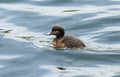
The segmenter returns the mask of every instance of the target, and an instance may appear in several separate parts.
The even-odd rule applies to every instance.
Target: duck
[[[56,36],[53,40],[52,42],[53,46],[61,48],[67,47],[65,48],[85,48],[86,46],[81,40],[73,36],[71,36],[65,35],[65,31],[63,26],[59,25],[54,25],[52,28],[51,33],[50,31],[49,35],[55,35]]]

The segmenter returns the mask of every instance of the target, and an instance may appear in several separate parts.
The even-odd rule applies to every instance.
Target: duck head
[[[63,27],[59,25],[55,25],[55,27],[54,25],[49,35],[55,35],[57,39],[58,38],[63,37],[65,33],[64,30],[64,28]]]

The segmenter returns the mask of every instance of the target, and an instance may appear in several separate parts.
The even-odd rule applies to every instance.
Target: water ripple
[[[91,77],[111,77],[117,74],[118,73],[119,74],[120,69],[119,68],[120,66],[114,66],[104,65],[100,65],[97,67],[61,67],[65,70],[58,69],[57,66],[47,65],[42,65],[44,66],[40,66],[40,68],[48,70],[48,73],[45,73],[47,74],[41,77],[56,77],[60,76],[67,77],[73,77],[74,76],[85,77],[83,76],[88,77],[86,76]]]
[[[0,60],[6,60],[18,58],[23,56],[20,55],[0,55]]]
[[[38,13],[41,15],[56,16],[68,16],[76,14],[90,13],[105,12],[102,14],[97,14],[97,16],[86,19],[83,20],[93,19],[105,17],[111,16],[115,16],[120,15],[120,10],[115,10],[113,11],[109,9],[119,9],[120,9],[119,6],[120,8],[120,5],[115,5],[101,6],[88,5],[73,7],[58,7],[44,6],[37,6],[26,4],[0,4],[0,8],[9,10],[18,11],[27,11],[31,12]],[[74,11],[70,11],[68,10],[76,10]],[[68,11],[69,11],[69,12],[65,12]]]
[[[45,44],[49,42],[49,38],[43,33],[39,33],[31,32],[28,30],[26,30],[28,29],[24,27],[20,27],[15,25],[11,23],[9,23],[6,21],[12,18],[6,18],[2,20],[0,20],[1,25],[0,23],[0,33],[4,35],[4,38],[8,38],[13,39],[18,41],[31,42],[38,42],[40,46],[38,47],[44,47],[44,43]]]

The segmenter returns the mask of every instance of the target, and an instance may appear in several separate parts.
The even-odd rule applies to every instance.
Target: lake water
[[[0,77],[120,77],[120,0],[1,0],[0,3]],[[86,44],[87,48],[83,49],[70,49],[66,48],[60,49],[56,49],[51,43],[52,39],[56,36],[46,36],[46,33],[50,32],[51,27],[56,24],[63,25],[66,31],[66,35],[77,36],[75,37],[79,38]]]

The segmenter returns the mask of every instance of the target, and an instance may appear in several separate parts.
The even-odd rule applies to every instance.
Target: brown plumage
[[[58,25],[54,25],[56,26],[53,26],[51,33],[48,35],[54,35],[57,37],[53,39],[52,44],[57,47],[62,47],[75,48],[82,48],[86,47],[84,43],[79,39],[72,36],[64,36],[65,32],[63,27]]]

